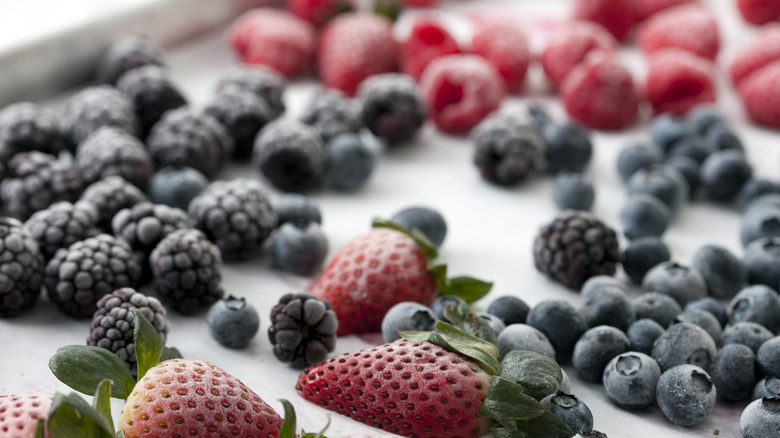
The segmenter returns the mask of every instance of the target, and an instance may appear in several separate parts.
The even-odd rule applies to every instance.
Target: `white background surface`
[[[532,242],[538,227],[557,213],[550,196],[550,177],[540,176],[515,189],[498,188],[481,180],[472,164],[469,139],[443,136],[428,124],[413,145],[383,152],[376,172],[369,184],[357,194],[343,194],[326,191],[311,194],[322,205],[325,231],[331,242],[330,254],[366,228],[374,216],[387,217],[399,209],[416,203],[438,208],[448,220],[449,232],[439,258],[450,265],[451,274],[470,274],[496,282],[493,292],[477,306],[483,309],[494,297],[514,293],[532,305],[547,298],[568,300],[578,307],[582,297],[546,279],[534,269],[531,252]],[[266,257],[224,267],[224,287],[227,293],[246,296],[261,314],[261,331],[248,348],[236,351],[223,348],[209,337],[204,314],[188,318],[172,314],[168,345],[178,346],[186,357],[210,361],[239,378],[280,411],[278,399],[287,398],[297,407],[300,425],[310,431],[323,425],[328,412],[305,402],[293,390],[299,372],[275,360],[266,334],[270,309],[282,294],[303,289],[313,279],[273,271]],[[37,391],[69,391],[48,370],[47,361],[59,346],[84,343],[89,330],[89,321],[75,321],[63,315],[44,296],[36,308],[13,320],[0,320],[0,394]],[[701,426],[682,428],[667,421],[657,406],[636,413],[613,408],[600,386],[580,381],[571,366],[566,366],[575,393],[587,403],[595,417],[595,427],[613,438],[711,436],[739,438],[738,419],[744,404],[719,400],[712,415]],[[681,211],[664,237],[675,259],[687,264],[698,247],[715,242],[742,255],[738,234],[739,210],[736,205],[714,205],[699,198]],[[183,46],[171,54],[171,75],[197,107],[211,95],[218,75],[235,62],[223,32]],[[619,148],[630,139],[647,138],[644,122],[620,134],[594,132],[595,155],[587,172],[596,182],[597,196],[594,213],[615,227],[625,194],[614,165]],[[564,18],[567,2],[547,0],[503,1],[484,0],[443,2],[448,12],[441,17],[459,27],[465,14],[492,11],[515,15],[533,37],[535,47]],[[720,70],[720,102],[747,146],[747,154],[758,175],[776,179],[780,158],[777,133],[748,125]],[[730,0],[707,4],[718,13],[724,46],[718,62],[723,66],[756,31],[742,24]],[[551,113],[562,118],[561,108],[545,90],[538,66],[534,66],[526,93],[505,102],[505,108],[523,108],[528,96],[549,102]],[[312,81],[294,82],[286,96],[289,116],[295,116],[318,86]],[[334,416],[328,435],[335,438],[349,432],[380,432],[346,418]],[[347,352],[381,342],[377,336],[340,338],[336,353]],[[643,61],[635,50],[626,47],[624,55],[633,70],[641,74]],[[221,176],[258,175],[249,165],[234,165]],[[464,28],[458,28],[458,36],[468,35]]]

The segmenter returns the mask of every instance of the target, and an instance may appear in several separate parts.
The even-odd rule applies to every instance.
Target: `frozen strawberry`
[[[406,6],[419,7],[429,7],[434,6],[438,4],[439,0],[403,0],[403,2]]]
[[[459,53],[460,51],[457,43],[454,39],[440,23],[434,19],[426,18],[415,22],[408,40],[401,46],[401,60],[402,72],[415,78],[419,79],[423,71],[432,60],[442,56]]]
[[[445,132],[456,133],[467,132],[489,114],[498,108],[506,94],[506,90],[503,79],[496,69],[483,58],[475,55],[450,55],[434,60],[424,72],[420,80],[420,89],[424,99],[438,128]]]
[[[40,419],[47,421],[53,398],[52,394],[38,393],[32,393],[30,394],[0,395],[0,435],[4,438],[31,438],[35,436],[37,426]],[[44,434],[45,438],[50,438],[48,430],[44,426]]]
[[[640,21],[644,20],[653,15],[661,11],[681,4],[690,3],[699,3],[699,0],[635,0],[636,8],[639,22]]]
[[[595,50],[612,51],[617,49],[618,43],[610,33],[600,25],[586,21],[574,21],[567,24],[550,39],[541,56],[541,63],[548,78],[555,87],[559,86],[572,69],[584,60],[588,54]]]
[[[677,48],[689,51],[699,56],[713,60],[717,57],[720,47],[720,40],[717,23],[713,14],[700,5],[688,4],[673,7],[662,11],[652,16],[641,25],[639,29],[638,39],[641,49],[648,54],[666,48]]]
[[[339,89],[352,97],[360,83],[367,77],[377,74],[395,71],[398,67],[399,59],[399,47],[392,34],[392,24],[388,19],[374,14],[366,13],[347,13],[337,17],[326,26],[320,36],[318,52],[319,74],[324,86]]]
[[[290,11],[298,17],[316,26],[320,26],[327,22],[338,14],[352,10],[354,6],[351,1],[347,0],[288,0],[288,7]]]
[[[741,81],[752,73],[780,58],[780,25],[776,24],[771,24],[763,27],[757,38],[745,47],[741,48],[738,54],[729,67],[729,73],[734,85],[740,85]]]
[[[310,66],[316,46],[316,34],[312,24],[300,19],[288,12],[267,8],[262,8],[249,11],[237,19],[233,24],[230,30],[230,40],[234,49],[245,64],[264,65],[271,67],[283,75],[289,78],[299,75]]]
[[[780,102],[780,60],[771,63],[758,70],[743,80],[740,84],[738,90],[745,109],[751,118],[757,123],[771,127],[780,128],[780,106],[776,103]]]
[[[561,87],[561,96],[566,110],[570,117],[592,128],[608,130],[620,130],[634,121],[638,113],[639,99],[632,75],[619,61],[616,57],[609,53],[599,52],[593,54],[575,68],[567,77]]]
[[[576,19],[590,21],[599,24],[605,28],[618,40],[624,40],[635,25],[637,16],[634,0],[573,0],[574,6],[573,17]]]
[[[486,59],[505,79],[508,91],[515,92],[521,89],[531,58],[528,41],[522,30],[514,22],[502,20],[490,20],[477,23],[472,43],[472,52]]]
[[[657,113],[671,113],[683,116],[691,108],[703,103],[710,103],[716,101],[716,93],[713,76],[714,65],[710,61],[683,50],[675,49],[666,49],[654,53],[649,59],[649,65],[646,80],[646,96]]]
[[[753,24],[760,25],[774,21],[780,18],[780,2],[771,0],[737,0],[737,7],[745,21]]]

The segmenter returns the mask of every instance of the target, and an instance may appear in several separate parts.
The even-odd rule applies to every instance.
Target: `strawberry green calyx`
[[[477,316],[470,308],[467,304],[462,304],[458,306],[450,305],[445,306],[443,313],[445,317],[452,325],[469,334],[493,344],[497,344],[497,336],[486,320]]]
[[[411,231],[394,222],[378,218],[375,218],[372,222],[372,228],[388,228],[402,233],[408,236],[414,240],[427,256],[428,260],[432,260],[439,256],[435,246],[427,236],[418,228],[413,228]]]
[[[49,415],[48,424],[49,435],[53,438],[114,438],[114,429],[110,417],[107,419],[74,392],[68,395],[59,394],[55,395]],[[101,403],[107,403],[107,399],[101,398]],[[105,408],[100,409],[105,413]]]
[[[280,399],[284,409],[284,421],[278,438],[299,438],[296,433],[297,425],[296,414],[293,406],[287,399]],[[310,433],[301,430],[300,438],[327,438],[324,433],[330,425],[330,417],[328,417],[328,421],[322,430],[318,432]]]
[[[375,0],[372,9],[375,14],[383,16],[389,19],[394,22],[396,21],[403,9],[403,5],[401,1],[397,0]]]

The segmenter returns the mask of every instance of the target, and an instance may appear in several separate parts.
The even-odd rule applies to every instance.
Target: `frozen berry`
[[[85,89],[70,97],[64,107],[60,119],[60,129],[64,136],[74,147],[80,143],[91,133],[104,126],[111,126],[121,129],[134,136],[138,136],[141,132],[132,101],[121,92],[110,86],[94,86]]]
[[[38,243],[41,253],[47,261],[53,257],[57,250],[68,247],[74,243],[101,233],[97,227],[99,215],[96,206],[88,202],[81,201],[74,204],[66,201],[62,201],[53,204],[48,207],[33,214],[24,224]]]
[[[487,308],[487,312],[498,317],[508,326],[515,324],[525,324],[530,308],[523,300],[517,297],[509,295],[505,295],[495,299]]]
[[[693,309],[700,310],[707,312],[714,316],[718,322],[721,328],[725,327],[728,323],[729,318],[726,307],[719,301],[714,298],[708,296],[688,303],[685,307],[685,310]]]
[[[675,144],[684,139],[696,136],[693,125],[685,118],[669,114],[661,114],[653,119],[650,125],[650,135],[654,145],[665,155],[670,151]]]
[[[578,433],[592,430],[593,426],[593,416],[590,410],[581,399],[571,394],[560,392],[550,395],[540,401],[545,410],[556,416],[566,423],[573,432]]]
[[[103,127],[96,130],[80,143],[76,150],[76,162],[85,186],[114,175],[118,176],[142,190],[146,189],[154,171],[152,160],[144,144],[138,139],[119,129],[112,127]]]
[[[663,371],[681,364],[692,364],[709,371],[717,351],[716,344],[708,333],[699,326],[689,323],[678,323],[670,326],[653,344],[652,355]]]
[[[625,236],[631,239],[646,237],[659,237],[663,235],[671,219],[671,213],[665,204],[652,195],[640,193],[630,195],[620,212],[620,219],[621,227]]]
[[[487,313],[480,313],[476,314],[480,321],[485,322],[490,329],[494,332],[495,336],[498,336],[505,330],[506,326],[501,319],[491,314]]]
[[[0,110],[0,162],[6,164],[17,153],[36,151],[56,155],[68,146],[60,133],[55,113],[34,103],[22,102],[9,105]]]
[[[473,130],[472,134],[475,144],[473,161],[483,179],[496,184],[506,186],[515,185],[525,180],[537,171],[542,157],[543,143],[536,130],[532,125],[513,115],[509,114],[497,113],[484,120]]]
[[[703,103],[715,102],[716,98],[716,91],[713,75],[713,64],[709,61],[681,49],[666,49],[653,52],[649,59],[646,81],[646,96],[656,112],[660,113],[669,112],[676,114],[684,114],[692,108]]]
[[[434,301],[431,305],[431,309],[434,313],[438,319],[443,320],[441,321],[449,322],[448,318],[445,315],[445,310],[452,308],[456,308],[462,305],[465,305],[466,303],[463,299],[457,296],[453,295],[439,295]]]
[[[557,361],[561,363],[568,361],[571,357],[576,343],[587,330],[587,325],[583,316],[570,304],[566,301],[560,300],[544,300],[535,305],[529,312],[526,323],[543,333],[554,347]]]
[[[554,359],[556,355],[554,348],[546,336],[540,331],[532,326],[521,323],[514,323],[506,326],[498,336],[498,345],[500,357],[504,357],[509,351],[518,350],[532,351],[549,357]]]
[[[665,48],[677,48],[691,52],[699,56],[713,60],[717,57],[720,47],[720,40],[717,22],[713,14],[701,5],[693,4],[687,4],[670,8],[656,14],[643,23],[639,30],[638,42],[644,52],[650,54]]]
[[[769,376],[780,376],[780,337],[775,337],[762,344],[756,355],[758,367],[762,374]]]
[[[687,193],[687,199],[693,199],[696,195],[696,193],[700,184],[700,175],[699,177],[700,165],[694,159],[684,156],[676,156],[666,160],[665,164],[680,174],[686,182],[688,190]]]
[[[274,236],[271,246],[271,255],[275,266],[283,271],[295,273],[301,275],[309,275],[321,268],[328,251],[328,241],[319,224],[315,222],[304,223],[296,222],[288,222],[281,225]]]
[[[511,20],[493,19],[477,23],[475,33],[472,40],[472,52],[486,59],[499,73],[504,78],[508,92],[517,92],[522,88],[531,59],[529,44],[523,31]]]
[[[277,304],[271,309],[271,325],[268,331],[274,354],[281,362],[289,363],[296,368],[304,368],[324,361],[329,353],[335,349],[337,337],[338,320],[336,315],[328,301],[318,299],[307,293],[291,293],[282,296]]]
[[[233,89],[237,88],[250,93],[265,101],[274,113],[274,118],[280,116],[285,110],[285,105],[283,101],[283,94],[287,84],[284,78],[272,69],[264,66],[246,66],[242,67],[235,67],[229,70],[220,77],[217,86],[217,93],[229,92]]]
[[[737,0],[736,2],[738,9],[744,20],[755,25],[762,25],[777,20],[780,16],[780,3],[763,0]]]
[[[729,74],[734,85],[738,86],[753,73],[758,71],[774,61],[780,59],[780,25],[776,24],[772,24],[763,27],[758,35],[747,46],[741,47],[737,55],[731,63],[728,70]]]
[[[780,238],[774,237],[766,237],[754,241],[746,247],[743,259],[743,262],[746,268],[748,277],[748,284],[754,285],[758,284],[765,285],[775,290],[780,287],[780,272],[776,268],[777,264],[780,260]]]
[[[112,219],[112,230],[115,236],[125,241],[132,249],[144,267],[148,271],[147,259],[152,251],[164,237],[179,229],[191,228],[190,218],[185,211],[165,205],[159,205],[148,202],[141,202],[131,207],[119,211]]]
[[[453,38],[443,25],[435,19],[423,18],[413,24],[409,38],[401,45],[401,71],[417,80],[430,62],[439,57],[452,54],[460,53],[457,41]]]
[[[315,129],[302,123],[291,120],[276,120],[265,127],[258,135],[255,140],[253,155],[253,161],[268,180],[277,188],[286,192],[301,192],[311,190],[320,186],[324,180],[327,161],[325,147],[321,137]]]
[[[447,235],[447,225],[445,220],[441,213],[434,209],[429,207],[419,206],[415,206],[405,208],[397,212],[391,217],[391,221],[410,231],[416,228],[420,230],[437,248],[441,246]]]
[[[634,284],[641,284],[647,272],[655,266],[671,259],[671,254],[667,245],[657,237],[646,237],[632,240],[624,250],[621,264],[625,272]]]
[[[634,26],[636,19],[636,7],[633,0],[575,0],[573,7],[574,7],[573,16],[578,19],[591,21],[601,25],[609,31],[616,39],[621,40],[625,39]]]
[[[156,43],[147,37],[139,36],[130,36],[119,41],[111,46],[99,61],[97,68],[97,76],[98,82],[114,85],[120,77],[130,70],[147,65],[165,66],[166,62],[165,55],[162,48]]]
[[[780,198],[776,205],[771,202],[764,201],[771,201],[777,195],[766,195],[758,198],[750,204],[743,215],[740,230],[740,236],[742,244],[745,247],[754,241],[764,237],[780,237]]]
[[[142,137],[146,137],[151,130],[152,126],[160,120],[165,112],[186,105],[187,101],[184,96],[168,77],[167,73],[162,67],[155,65],[148,65],[131,70],[123,75],[118,81],[116,87],[132,101],[137,118],[140,124]]]
[[[350,133],[346,133],[334,137],[326,146],[326,181],[329,186],[340,191],[356,191],[365,185],[374,170],[376,159],[375,153],[366,145],[358,135]]]
[[[288,222],[314,222],[322,224],[322,214],[318,205],[314,200],[303,195],[293,194],[284,194],[276,197],[271,200],[272,208],[278,216],[278,226]]]
[[[2,245],[0,252],[0,269],[3,273],[3,287],[0,291],[0,318],[13,317],[35,305],[39,297],[44,274],[44,259],[34,238],[21,222],[15,219],[6,217],[0,217],[0,241]]]
[[[581,287],[579,292],[585,300],[600,293],[606,289],[612,289],[616,288],[628,294],[630,288],[625,282],[618,278],[608,275],[597,275],[589,278]]]
[[[716,400],[716,388],[710,376],[700,367],[692,365],[680,365],[664,372],[659,379],[656,390],[657,401],[664,415],[674,423],[684,426],[694,426],[704,421],[712,411]]]
[[[229,296],[213,304],[207,314],[207,323],[211,336],[222,345],[231,348],[242,348],[248,345],[255,336],[259,330],[259,317],[255,308],[243,298],[239,298],[229,295]]]
[[[647,292],[635,298],[633,304],[636,313],[637,319],[650,319],[655,321],[665,328],[669,326],[673,321],[677,314],[681,312],[682,308],[678,302],[670,296],[655,292]]]
[[[755,175],[744,183],[742,188],[738,196],[739,203],[743,206],[747,206],[756,199],[764,195],[771,194],[780,194],[780,184],[774,181],[756,176]]]
[[[409,76],[392,73],[376,75],[365,80],[358,89],[358,98],[362,108],[362,118],[365,125],[374,135],[385,141],[391,146],[411,141],[422,127],[427,117],[427,109],[417,85]]]
[[[742,81],[739,86],[738,91],[745,109],[750,117],[759,124],[771,127],[780,127],[780,112],[774,104],[780,95],[780,61],[775,61],[765,66],[753,73]]]
[[[614,404],[624,409],[637,410],[646,408],[655,402],[656,386],[661,375],[660,367],[652,358],[645,354],[636,352],[627,352],[614,357],[605,368],[603,376],[603,383],[607,395]]]
[[[723,330],[722,342],[723,346],[731,344],[739,344],[747,346],[756,354],[762,344],[774,337],[773,333],[763,326],[754,322],[743,321],[733,323]]]
[[[717,146],[704,137],[697,136],[692,136],[684,137],[674,142],[668,150],[666,155],[667,161],[680,157],[690,158],[695,161],[699,165],[705,161],[708,156],[717,150]],[[662,54],[666,53],[666,51],[659,53]]]
[[[300,121],[315,128],[326,143],[339,135],[346,133],[359,133],[363,126],[361,110],[361,105],[338,90],[325,90],[316,94],[306,107]]]
[[[732,324],[740,322],[752,322],[763,326],[774,333],[780,332],[780,304],[776,292],[765,285],[757,284],[748,287],[744,289],[733,298],[729,304],[729,309],[730,321]],[[780,372],[776,375],[780,376]]]
[[[236,88],[216,94],[206,106],[203,111],[205,115],[212,117],[223,125],[232,139],[234,146],[233,157],[242,160],[251,156],[255,138],[257,134],[263,127],[276,118],[276,113],[264,99]]]
[[[674,261],[670,261],[657,265],[647,273],[642,283],[642,287],[645,292],[656,292],[670,296],[683,306],[689,302],[707,296],[707,287],[704,279],[700,272],[694,268],[682,265]]]
[[[749,180],[752,175],[752,167],[747,161],[744,155],[741,151],[733,150],[726,150],[711,154],[703,163],[700,170],[701,184],[710,199],[722,202],[727,202],[732,200],[738,195],[741,190],[743,185]]]
[[[390,308],[383,318],[381,327],[382,337],[387,344],[402,338],[399,332],[406,331],[432,331],[435,325],[438,320],[432,310],[428,307],[415,302],[401,302]]]
[[[723,247],[715,245],[708,245],[699,249],[694,255],[692,264],[703,276],[707,284],[708,294],[712,297],[720,299],[732,299],[747,283],[748,278],[746,269],[742,261],[735,256],[727,249]]]
[[[555,177],[552,187],[552,196],[555,203],[561,210],[571,209],[580,210],[590,210],[595,200],[595,190],[592,181],[585,175],[578,173],[561,172]]]
[[[347,11],[352,10],[354,6],[352,1],[346,0],[291,0],[287,2],[289,10],[298,17],[316,26],[322,25],[340,13]]]
[[[115,214],[119,211],[126,208],[130,208],[138,203],[147,201],[146,195],[142,192],[136,186],[129,183],[119,176],[111,176],[94,183],[86,188],[80,198],[81,201],[85,201],[92,204],[97,208],[98,214],[98,226],[105,231],[111,231],[111,222]]]
[[[744,400],[750,397],[757,381],[756,366],[756,356],[751,349],[746,346],[738,344],[731,344],[723,347],[716,355],[711,372],[711,376],[719,396],[729,400]]]
[[[638,171],[647,169],[654,165],[661,164],[663,160],[663,155],[659,152],[657,148],[649,147],[643,143],[639,142],[632,142],[621,149],[617,159],[617,170],[623,180],[626,181]]]
[[[780,427],[780,396],[776,396],[765,397],[754,401],[747,406],[743,411],[740,417],[740,432],[744,438],[760,438],[772,436]]]
[[[545,124],[540,130],[544,144],[544,154],[543,166],[545,172],[554,174],[562,171],[577,172],[583,172],[590,162],[593,154],[593,148],[588,130],[578,124],[571,122],[555,123],[551,122]]]
[[[628,327],[626,334],[629,338],[631,351],[640,352],[646,354],[651,354],[654,342],[659,337],[664,333],[664,328],[654,320],[645,318],[637,320]]]
[[[638,20],[642,21],[651,16],[663,10],[685,3],[696,3],[700,0],[635,0],[636,10],[638,16]]]
[[[591,328],[582,335],[574,347],[572,361],[579,377],[588,382],[598,383],[602,381],[604,369],[612,358],[619,354],[627,352],[630,347],[630,341],[623,331],[614,327],[601,325]]]
[[[541,63],[548,78],[555,87],[560,86],[569,73],[593,51],[617,51],[618,43],[612,35],[600,25],[586,21],[573,21],[562,28],[551,37],[541,56]]]
[[[685,180],[680,173],[668,166],[664,165],[657,165],[644,170],[637,171],[629,180],[627,184],[629,195],[642,194],[646,194],[654,196],[668,207],[672,215],[676,214],[685,202],[687,202],[688,188]]]
[[[193,168],[180,166],[174,166],[172,167],[166,167],[156,172],[152,178],[149,185],[149,196],[151,201],[156,204],[162,204],[181,209],[186,211],[190,202],[208,186],[208,179],[201,173]]]
[[[717,345],[721,344],[722,331],[720,323],[716,317],[712,313],[699,309],[686,306],[683,312],[682,312],[677,315],[673,324],[682,323],[690,323],[700,327],[706,331]]]
[[[636,317],[635,311],[627,294],[623,289],[616,287],[605,287],[588,295],[579,311],[583,316],[589,328],[603,325],[615,327],[623,331],[627,330],[630,325],[635,321]]]
[[[774,377],[765,377],[758,382],[754,388],[751,400],[755,400],[767,397],[780,396],[780,378]]]

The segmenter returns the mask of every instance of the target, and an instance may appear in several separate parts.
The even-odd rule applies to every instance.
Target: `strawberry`
[[[570,72],[579,64],[583,62],[590,53],[597,51],[615,52],[618,47],[618,42],[608,31],[598,24],[586,21],[571,21],[562,29],[552,36],[541,55],[540,60],[545,73],[550,81],[555,87],[559,87]]]
[[[51,394],[39,393],[31,394],[0,395],[0,435],[4,438],[29,438],[34,436],[40,419],[47,420],[53,397]],[[44,429],[44,436],[47,438],[50,436],[48,430]]]
[[[288,0],[288,7],[291,12],[298,17],[316,26],[321,26],[338,14],[353,10],[354,6],[351,1],[343,0]]]

